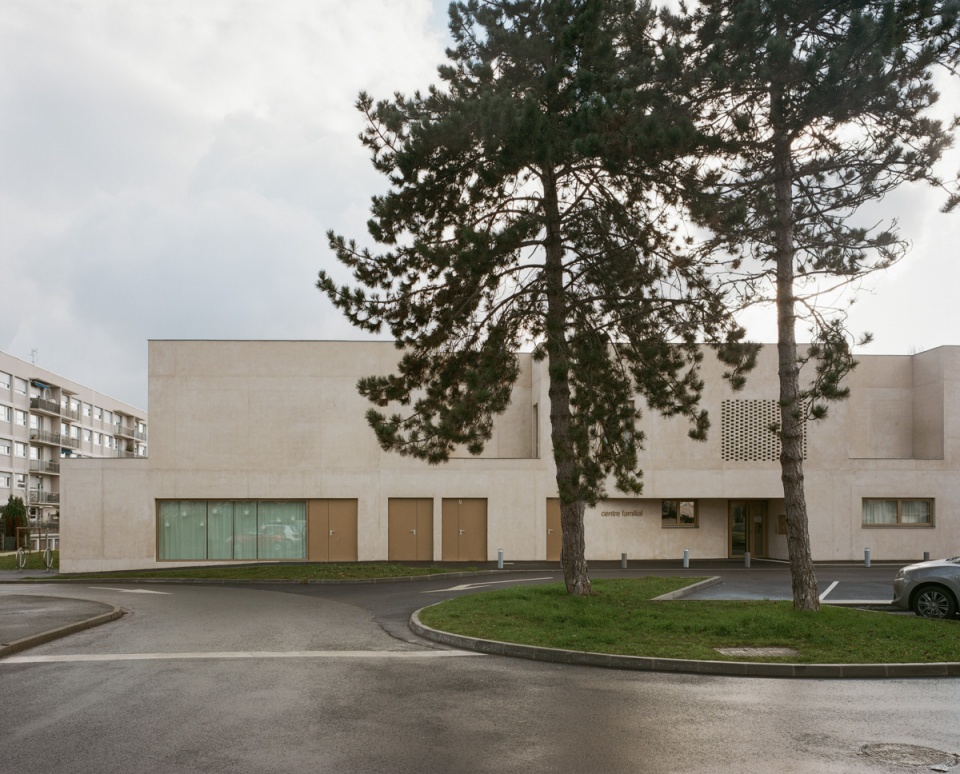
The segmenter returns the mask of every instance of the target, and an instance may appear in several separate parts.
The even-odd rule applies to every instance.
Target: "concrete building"
[[[0,506],[5,505],[11,494],[23,498],[31,517],[43,522],[56,521],[61,511],[61,462],[67,458],[145,458],[147,454],[147,416],[145,412],[8,354],[0,352]]]
[[[546,365],[524,355],[512,402],[481,457],[461,456],[437,467],[381,450],[363,416],[369,405],[355,391],[359,376],[390,372],[398,354],[390,343],[279,341],[153,341],[149,348],[150,458],[133,461],[78,459],[64,466],[62,480],[70,501],[64,510],[62,570],[87,571],[247,561],[298,560],[494,560],[501,548],[508,560],[556,560],[559,556],[559,512],[550,443]],[[945,347],[910,356],[864,356],[850,380],[852,398],[831,407],[828,419],[807,426],[805,474],[814,560],[860,560],[868,547],[874,558],[904,560],[960,553],[960,347]],[[721,367],[708,355],[704,362],[705,400],[713,425],[707,442],[690,441],[685,422],[645,413],[646,448],[641,457],[646,489],[641,497],[612,496],[585,513],[587,559],[680,558],[686,548],[694,558],[753,557],[787,558],[777,439],[768,426],[778,417],[776,348],[767,345],[744,391],[733,393],[721,378]]]

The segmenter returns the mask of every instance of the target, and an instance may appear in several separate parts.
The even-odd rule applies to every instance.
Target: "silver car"
[[[919,616],[930,618],[952,618],[957,615],[960,596],[960,556],[942,560],[927,561],[907,566],[899,570],[894,580],[894,592],[893,605],[899,608],[912,610]]]

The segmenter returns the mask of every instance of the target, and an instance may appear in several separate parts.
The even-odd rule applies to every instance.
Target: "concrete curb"
[[[412,614],[409,626],[414,633],[429,640],[453,647],[493,655],[498,655],[564,664],[641,671],[697,674],[701,675],[776,678],[839,679],[916,678],[925,677],[960,677],[960,662],[871,664],[804,664],[689,660],[610,654],[549,648],[475,638],[434,629],[423,624],[418,617],[422,608]],[[720,583],[722,578],[714,577],[658,597],[655,601],[679,599],[697,590]]]
[[[114,607],[112,611],[97,616],[23,638],[7,644],[0,646],[0,659],[29,648],[33,647],[91,628],[116,620],[125,615],[125,611],[120,608]]]

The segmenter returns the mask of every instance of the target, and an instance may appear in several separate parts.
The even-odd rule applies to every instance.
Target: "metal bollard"
[[[871,567],[871,562],[870,549],[868,546],[864,551],[864,560],[866,569]]]
[[[690,550],[687,548],[685,548],[683,554],[683,568],[689,568],[689,564]]]
[[[502,570],[504,566],[503,559],[503,548],[498,549],[498,553],[497,568]]]
[[[621,569],[627,569],[627,553],[622,553],[621,556]]]
[[[745,568],[750,568],[751,566],[750,553],[748,551],[744,553],[744,564]]]
[[[923,561],[925,562],[930,560],[930,552],[926,550],[923,554]]]

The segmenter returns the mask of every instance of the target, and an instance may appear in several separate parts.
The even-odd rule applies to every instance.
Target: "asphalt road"
[[[0,595],[32,593],[95,600],[130,610],[125,618],[0,660],[0,691],[6,714],[0,737],[0,772],[343,772],[454,772],[664,772],[889,772],[929,770],[906,764],[906,752],[894,763],[862,754],[863,749],[960,752],[960,681],[953,679],[831,681],[665,675],[575,667],[461,653],[419,640],[404,627],[411,609],[469,589],[451,588],[494,581],[532,582],[551,573],[382,585],[300,586],[89,585],[0,586]],[[784,567],[730,572],[724,583],[732,596],[746,592],[777,599],[790,584]],[[838,584],[830,593],[862,599],[873,587],[887,600],[892,568],[871,574],[856,568],[836,568]],[[821,590],[833,582],[820,572]]]

